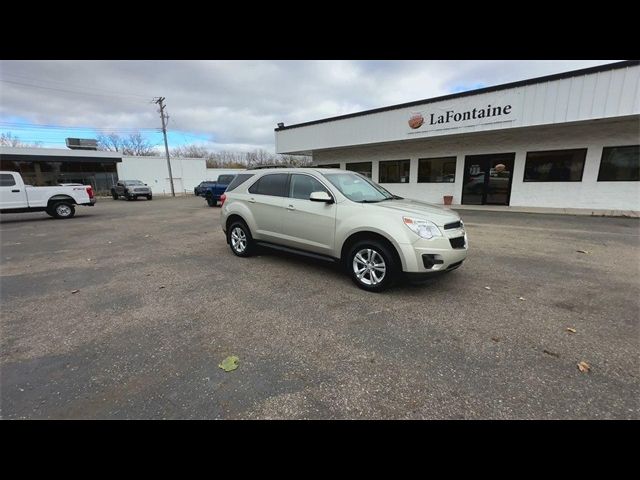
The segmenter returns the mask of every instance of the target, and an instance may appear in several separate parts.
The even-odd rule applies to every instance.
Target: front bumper
[[[468,253],[468,242],[465,230],[461,228],[445,232],[445,237],[439,237],[428,240],[420,238],[411,244],[400,244],[399,246],[404,260],[403,271],[412,274],[418,274],[431,275],[451,270],[459,267],[466,258]],[[453,248],[452,243],[457,246],[463,243],[462,238],[464,238],[464,246],[461,248]]]

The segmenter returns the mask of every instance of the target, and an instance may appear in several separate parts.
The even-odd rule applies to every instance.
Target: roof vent
[[[74,150],[97,150],[97,141],[98,140],[94,139],[67,138],[65,140],[67,148]]]

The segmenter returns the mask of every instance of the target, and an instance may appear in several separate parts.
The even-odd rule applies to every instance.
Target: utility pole
[[[160,108],[159,112],[161,117],[162,127],[167,163],[170,181],[171,191],[172,196],[175,197],[175,194],[171,167],[170,158],[167,139],[166,126],[166,120],[168,120],[168,115],[165,115],[164,111],[165,107],[164,102],[166,97],[157,97],[154,102],[154,103],[158,104]]]

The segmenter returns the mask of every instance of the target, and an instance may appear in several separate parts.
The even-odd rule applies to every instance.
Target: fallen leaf
[[[488,286],[483,287],[487,290],[491,290],[491,288],[492,287]]]
[[[145,275],[147,276],[151,276],[151,274],[149,273],[147,274]]]
[[[520,298],[519,296],[519,300],[524,301],[525,301],[525,298],[521,296]]]
[[[577,253],[581,253],[586,254],[590,253],[589,251],[583,250],[576,250]]]
[[[166,287],[163,285],[158,287],[160,288],[158,289],[163,289]]]
[[[72,290],[71,293],[74,294],[79,292],[79,289],[74,289],[76,290]]]
[[[229,356],[223,360],[221,364],[217,365],[226,372],[232,371],[238,368],[239,357],[235,356]]]
[[[584,372],[589,372],[591,369],[590,365],[587,363],[583,361],[582,361],[578,363],[577,366],[580,371],[581,372],[586,373]]]
[[[544,348],[543,352],[551,356],[558,357],[559,359],[560,355],[559,354],[545,349]]]
[[[569,327],[567,327],[566,330],[567,332],[572,333],[576,333],[576,329]]]
[[[491,340],[495,342],[499,342],[500,340],[500,338],[498,337],[491,337]]]

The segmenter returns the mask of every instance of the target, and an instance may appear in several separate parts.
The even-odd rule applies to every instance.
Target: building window
[[[409,183],[410,160],[379,161],[379,183]]]
[[[525,167],[524,178],[524,182],[580,182],[582,178],[587,149],[585,149],[527,152]]]
[[[418,183],[451,183],[455,182],[456,162],[456,157],[442,157],[440,158],[425,158],[419,159],[418,178]]]
[[[358,173],[367,177],[368,178],[372,178],[372,162],[356,162],[354,163],[346,163],[346,170],[352,171]]]
[[[611,147],[604,147],[603,150],[598,177],[598,181],[640,181],[640,146],[635,145],[633,146]]]

